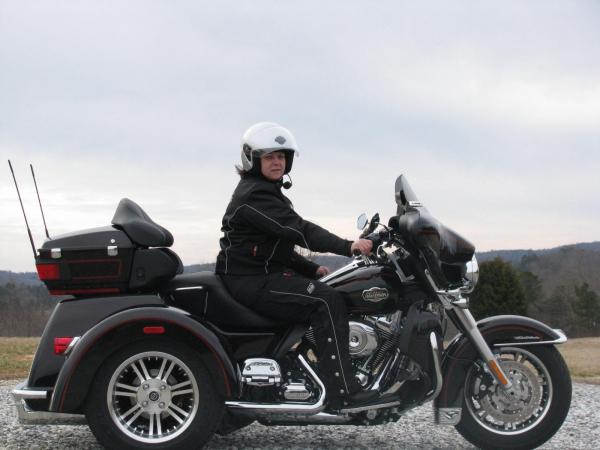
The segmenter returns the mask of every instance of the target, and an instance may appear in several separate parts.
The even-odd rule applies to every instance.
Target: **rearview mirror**
[[[357,229],[362,230],[367,226],[368,222],[368,221],[367,217],[365,213],[363,213],[358,217],[357,222]]]

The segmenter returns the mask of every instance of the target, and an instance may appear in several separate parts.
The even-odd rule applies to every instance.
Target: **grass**
[[[32,338],[0,337],[0,379],[14,379],[27,377],[37,346],[39,342],[40,338]]]
[[[581,338],[569,340],[565,343],[557,346],[567,363],[573,379],[576,381],[594,384],[600,384],[600,337],[591,337],[589,338]]]
[[[567,343],[557,346],[566,361],[572,376],[575,381],[597,384],[600,384],[600,337],[571,339]],[[26,378],[40,338],[12,338],[0,337],[0,379],[19,379]]]

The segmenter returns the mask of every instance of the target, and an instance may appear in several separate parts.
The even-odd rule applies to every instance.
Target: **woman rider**
[[[241,166],[236,166],[241,178],[223,217],[220,247],[216,270],[235,299],[263,315],[282,322],[297,323],[310,323],[316,336],[320,375],[325,383],[329,399],[335,405],[360,403],[372,400],[379,393],[371,391],[364,392],[354,374],[348,352],[348,320],[345,302],[341,295],[328,285],[315,279],[329,273],[329,269],[311,262],[293,250],[296,245],[318,252],[329,252],[350,257],[354,251],[369,255],[373,242],[363,239],[352,242],[341,238],[315,224],[305,220],[295,212],[291,202],[280,190],[291,187],[291,181],[283,181],[284,175],[289,174],[297,148],[296,142],[289,130],[275,123],[261,122],[252,126],[244,133],[242,141]]]

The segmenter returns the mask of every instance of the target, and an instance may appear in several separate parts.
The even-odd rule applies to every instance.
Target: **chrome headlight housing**
[[[475,288],[477,284],[479,276],[479,268],[477,260],[474,254],[471,261],[466,263],[465,283],[461,289],[464,293],[471,293]]]

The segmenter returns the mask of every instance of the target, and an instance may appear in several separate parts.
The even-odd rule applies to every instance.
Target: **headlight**
[[[474,254],[471,261],[466,264],[466,271],[465,276],[466,282],[462,290],[466,293],[469,293],[473,291],[478,281],[479,275],[479,268],[477,260]]]

